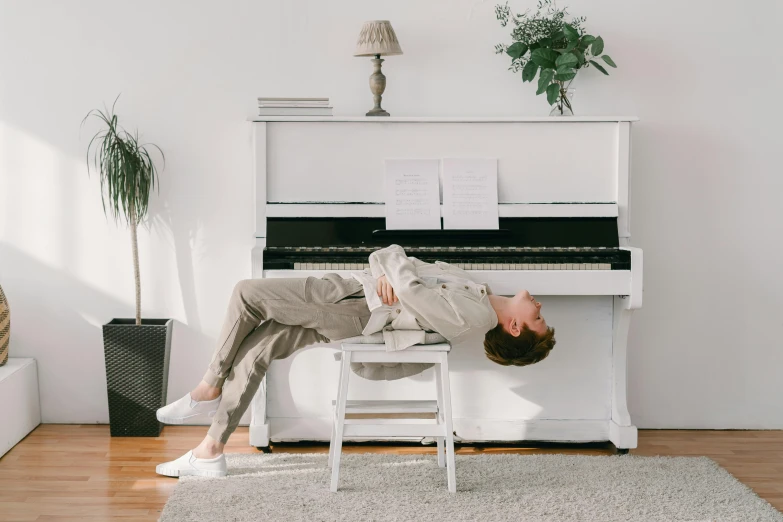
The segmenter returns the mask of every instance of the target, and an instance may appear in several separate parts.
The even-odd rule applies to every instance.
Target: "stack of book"
[[[332,116],[332,108],[329,104],[329,98],[266,98],[258,97],[259,112],[259,116]]]

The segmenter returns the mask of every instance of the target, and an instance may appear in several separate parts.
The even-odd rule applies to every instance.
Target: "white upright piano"
[[[349,278],[350,271],[365,268],[369,252],[393,242],[402,245],[408,253],[426,261],[438,259],[460,265],[499,295],[513,295],[524,287],[539,300],[548,323],[555,327],[557,344],[548,358],[528,367],[500,366],[486,359],[480,340],[453,346],[450,361],[454,427],[458,439],[466,442],[515,441],[612,442],[621,453],[637,446],[637,432],[626,406],[626,362],[628,330],[632,312],[642,304],[642,251],[630,246],[630,146],[632,117],[511,118],[269,117],[253,120],[256,240],[252,255],[254,278],[321,276],[332,271]],[[497,158],[500,230],[462,237],[452,231],[409,238],[398,232],[384,231],[384,158],[469,158]],[[317,345],[300,350],[291,357],[273,362],[251,406],[250,444],[263,449],[272,441],[328,441],[339,368],[334,356],[335,345]],[[400,381],[351,380],[350,397],[366,399],[435,399],[432,369]]]

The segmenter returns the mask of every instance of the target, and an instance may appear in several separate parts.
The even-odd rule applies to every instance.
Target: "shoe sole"
[[[199,420],[206,420],[211,421],[212,417],[215,415],[217,410],[209,412],[196,414],[186,417],[169,417],[158,414],[156,414],[156,418],[161,422],[166,423],[164,424],[179,425],[189,423]]]
[[[227,472],[216,470],[181,470],[174,468],[169,468],[159,464],[156,468],[156,473],[162,475],[171,477],[194,476],[202,476],[212,478],[220,478],[226,476]]]

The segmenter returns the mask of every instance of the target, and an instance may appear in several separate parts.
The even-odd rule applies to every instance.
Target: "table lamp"
[[[365,116],[389,116],[389,113],[381,108],[381,100],[386,84],[386,78],[381,71],[381,65],[384,60],[379,57],[383,55],[398,55],[403,54],[395,33],[389,21],[383,20],[365,22],[361,30],[354,56],[375,56],[371,61],[374,66],[374,70],[369,79],[370,89],[373,94],[374,106]]]

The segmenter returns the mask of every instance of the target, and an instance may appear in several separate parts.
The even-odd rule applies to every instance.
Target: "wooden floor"
[[[111,438],[108,425],[48,425],[40,426],[0,459],[0,521],[106,520],[121,517],[124,522],[157,520],[168,496],[176,485],[177,479],[158,476],[154,472],[156,464],[176,458],[197,445],[204,436],[206,427],[166,426],[159,438]],[[672,431],[645,430],[639,432],[639,448],[630,452],[637,455],[707,456],[712,458],[777,508],[783,511],[783,431]],[[606,447],[536,447],[530,448],[460,447],[457,454],[486,453],[551,453],[605,455],[614,454],[610,444]],[[435,453],[432,446],[344,446],[344,452],[371,452],[400,454]],[[238,428],[227,446],[227,452],[258,452],[255,448],[248,446],[248,428]],[[328,452],[328,446],[277,445],[272,451],[289,452]]]

